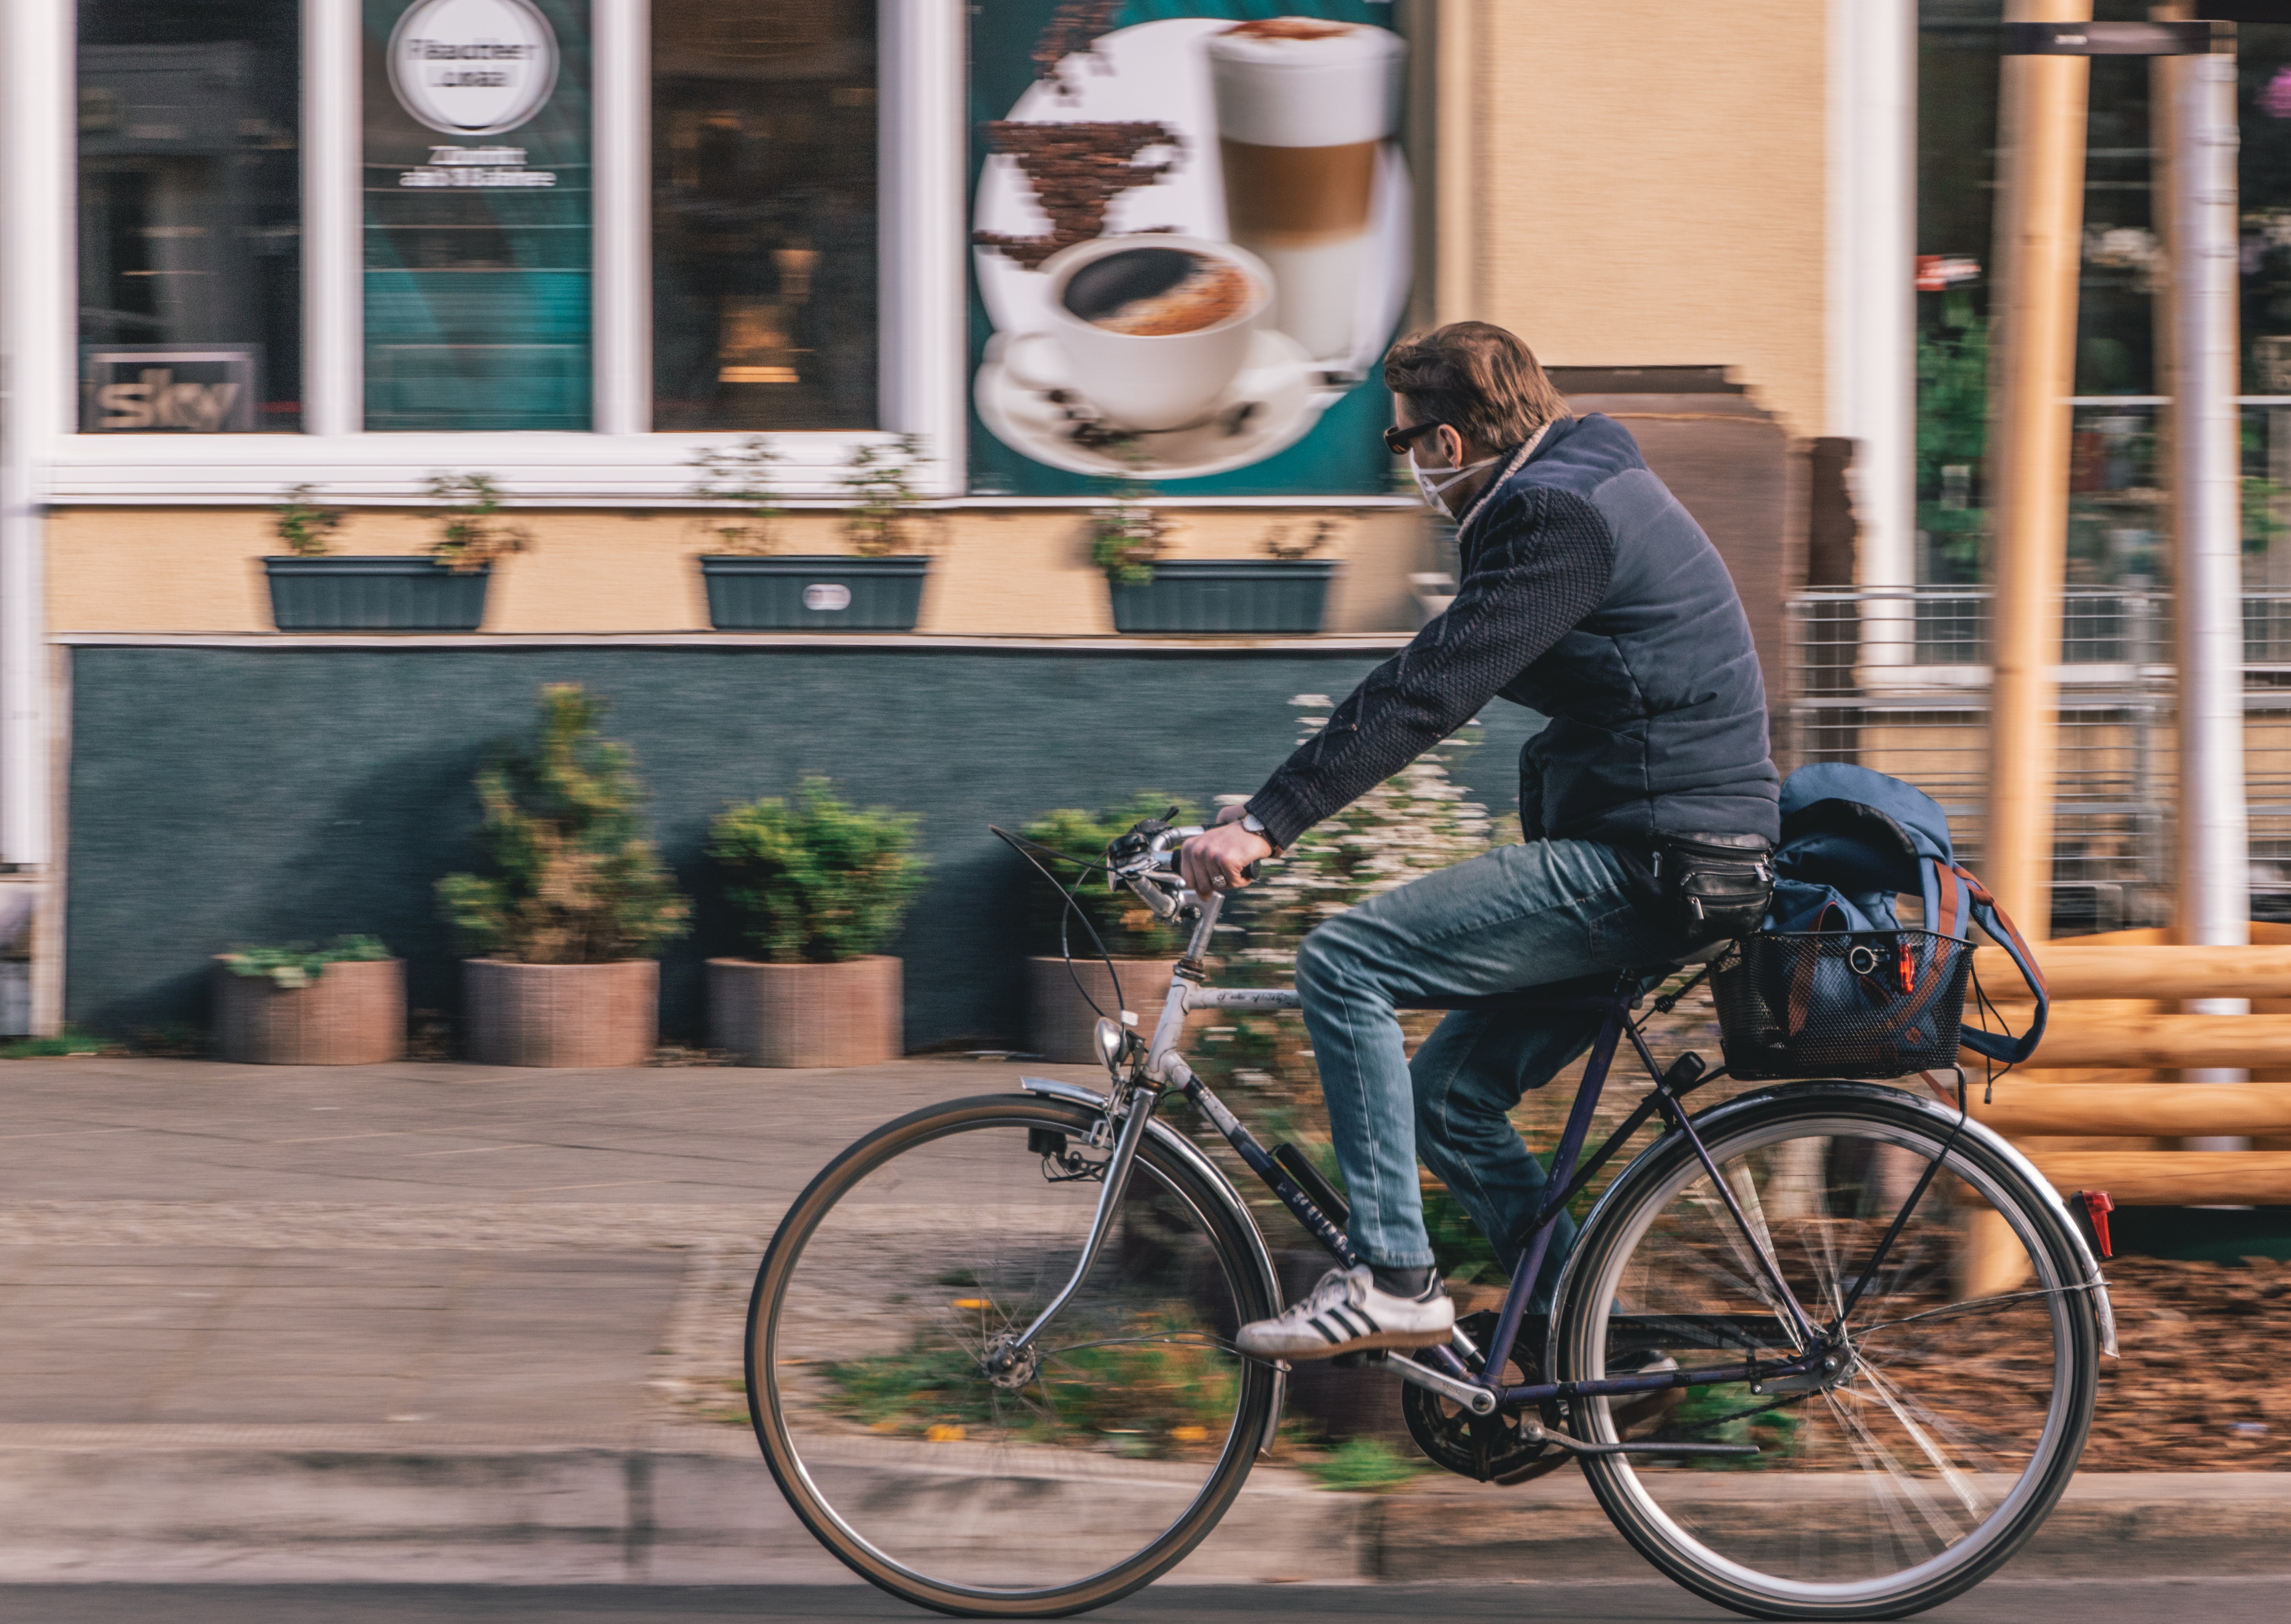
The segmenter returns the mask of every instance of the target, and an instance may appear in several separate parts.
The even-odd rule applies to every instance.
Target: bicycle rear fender
[[[1249,1244],[1250,1258],[1276,1315],[1285,1306],[1279,1275],[1266,1241],[1251,1211],[1226,1175],[1194,1142],[1157,1116],[1147,1125],[1148,1135],[1174,1158],[1186,1164],[1216,1196]],[[1106,1096],[1084,1085],[1057,1079],[1021,1076],[1019,1083],[1022,1091],[1104,1112],[1107,1105]],[[1259,1445],[1259,1455],[1270,1455],[1285,1404],[1288,1366],[1275,1363],[1272,1407]]]
[[[1867,1082],[1813,1080],[1782,1084],[1746,1093],[1691,1116],[1698,1133],[1707,1138],[1737,1118],[1773,1102],[1813,1094],[1835,1099],[1843,1095],[1877,1100],[1923,1116],[1942,1134],[1959,1128],[1959,1112],[1909,1089]],[[2103,1355],[2118,1356],[2116,1324],[2104,1276],[2063,1198],[2030,1161],[2001,1135],[1969,1116],[1962,1123],[1961,1137],[1980,1140],[1984,1148],[2021,1172],[2048,1203],[2060,1235],[2070,1246],[2089,1290]],[[1673,1129],[1644,1151],[1613,1179],[1581,1227],[1588,1232],[1614,1193],[1626,1188],[1636,1167],[1669,1142]],[[1564,1299],[1579,1252],[1570,1256],[1554,1301]],[[1556,1338],[1559,1316],[1551,1318],[1552,1336]]]

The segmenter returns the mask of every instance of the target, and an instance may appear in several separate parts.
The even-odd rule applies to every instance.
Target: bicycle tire
[[[1737,1612],[1777,1620],[1905,1618],[1964,1593],[2006,1563],[2043,1524],[2074,1472],[2092,1419],[2101,1333],[2092,1263],[2057,1196],[2008,1145],[1975,1124],[1898,1089],[1853,1083],[1798,1084],[1738,1099],[1694,1118],[1708,1152],[1773,1263],[1820,1326],[1818,1292],[1840,1303],[1926,1163],[1941,1163],[1871,1291],[1854,1309],[1844,1375],[1810,1392],[1792,1384],[1696,1387],[1636,1437],[1759,1443],[1764,1470],[1755,1486],[1723,1462],[1628,1456],[1586,1457],[1585,1476],[1617,1530],[1655,1566],[1690,1591]],[[1625,1169],[1589,1217],[1558,1289],[1548,1365],[1564,1380],[1600,1375],[1612,1349],[1650,1342],[1636,1357],[1691,1357],[1716,1369],[1710,1348],[1730,1336],[1738,1359],[1762,1313],[1781,1341],[1781,1311],[1747,1244],[1727,1240],[1717,1217],[1726,1210],[1684,1133],[1671,1132]],[[2036,1284],[1972,1298],[1956,1297],[1951,1216],[1977,1200],[2001,1216]],[[1568,1406],[1577,1435],[1599,1444],[1621,1440],[1610,1400],[1596,1396]],[[1866,1185],[1886,1156],[1891,1192],[1872,1196]],[[1691,1340],[1701,1354],[1663,1350],[1661,1338]],[[1725,1309],[1730,1292],[1749,1306]]]
[[[817,1417],[818,1404],[789,1393],[784,1375],[805,1371],[791,1350],[805,1340],[786,1324],[791,1291],[800,1292],[805,1255],[841,1206],[858,1208],[870,1178],[893,1166],[913,1167],[933,1147],[953,1146],[953,1164],[964,1164],[979,1145],[989,1154],[1017,1132],[1064,1135],[1069,1143],[1087,1136],[1098,1118],[1087,1107],[1025,1094],[974,1097],[926,1108],[885,1125],[848,1148],[799,1196],[776,1233],[759,1268],[745,1336],[750,1416],[772,1475],[800,1521],[844,1564],[880,1588],[920,1606],[956,1616],[1052,1617],[1083,1612],[1118,1600],[1169,1571],[1208,1536],[1241,1492],[1274,1412],[1276,1379],[1269,1365],[1235,1358],[1230,1372],[1235,1387],[1230,1425],[1190,1500],[1154,1533],[1151,1516],[1124,1536],[1144,1543],[1086,1573],[1034,1585],[921,1571],[914,1556],[886,1548],[884,1530],[857,1525],[854,1506],[870,1496],[896,1501],[880,1485],[837,1498],[821,1485],[830,1468],[816,1469],[830,1424]],[[1188,1268],[1211,1263],[1231,1293],[1230,1313],[1243,1321],[1277,1312],[1278,1290],[1230,1190],[1204,1163],[1149,1133],[1141,1143],[1122,1213],[1126,1224],[1139,1200],[1174,1200],[1201,1229]],[[1058,1492],[1059,1472],[1118,1474],[1128,1468],[1079,1449],[1054,1462],[1031,1486]],[[978,1516],[985,1493],[962,1501],[964,1517]],[[1057,1519],[1056,1505],[1033,1504],[1030,1517]],[[1001,1549],[985,1535],[967,1536],[980,1548]],[[1071,1306],[1044,1335],[1047,1341],[1076,1309]],[[1120,1404],[1124,1396],[1093,1389],[1093,1396]],[[920,1278],[931,1266],[928,1260],[908,1271]],[[1028,1448],[1025,1459],[1037,1462],[1043,1452]],[[805,1428],[792,1424],[809,1404]],[[855,1438],[835,1448],[866,1447]]]

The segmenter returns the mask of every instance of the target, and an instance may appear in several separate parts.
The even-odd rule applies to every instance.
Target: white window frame
[[[8,63],[11,220],[23,224],[0,296],[32,342],[11,348],[25,498],[49,505],[235,505],[271,500],[289,484],[317,484],[331,500],[381,505],[417,502],[430,475],[447,468],[489,471],[518,506],[658,507],[688,500],[695,450],[744,442],[747,432],[651,433],[650,0],[591,0],[593,47],[592,349],[593,431],[365,433],[363,426],[361,25],[359,0],[302,0],[304,433],[287,435],[82,435],[76,431],[77,348],[75,0],[2,0],[11,42],[64,60],[61,73],[34,71],[20,56]],[[778,432],[770,436],[788,461],[790,494],[829,498],[852,448],[909,431],[925,436],[932,460],[922,482],[928,494],[953,498],[964,490],[966,464],[964,199],[966,8],[961,0],[879,0],[879,430]],[[26,276],[24,248],[45,238],[35,274]]]

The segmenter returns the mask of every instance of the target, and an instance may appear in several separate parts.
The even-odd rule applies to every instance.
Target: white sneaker
[[[1378,1348],[1417,1348],[1447,1342],[1454,1324],[1454,1308],[1436,1274],[1423,1298],[1410,1300],[1379,1290],[1368,1265],[1349,1269],[1330,1269],[1307,1296],[1278,1316],[1243,1325],[1235,1339],[1241,1350],[1259,1357],[1304,1361]]]

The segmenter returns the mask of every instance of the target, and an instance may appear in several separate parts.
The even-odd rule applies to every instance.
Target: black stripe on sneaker
[[[1355,1338],[1364,1334],[1356,1322],[1355,1316],[1355,1311],[1341,1305],[1328,1310],[1328,1318],[1343,1326],[1348,1338]]]
[[[1356,1308],[1353,1311],[1359,1320],[1364,1323],[1371,1332],[1380,1332],[1384,1328],[1363,1308]]]
[[[1307,1322],[1331,1345],[1339,1344],[1347,1339],[1334,1333],[1320,1317],[1314,1317]]]

